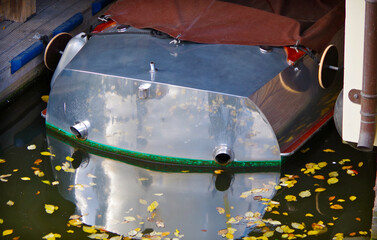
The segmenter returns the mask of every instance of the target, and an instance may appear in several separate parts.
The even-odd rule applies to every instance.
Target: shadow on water
[[[40,87],[33,87],[19,99],[3,109],[0,127],[0,221],[1,239],[74,239],[94,238],[109,239],[118,239],[122,236],[137,239],[229,239],[344,239],[370,239],[375,177],[375,154],[362,153],[342,143],[331,121],[294,155],[286,159],[280,170],[259,172],[235,173],[227,171],[195,172],[169,168],[146,168],[126,163],[67,144],[47,134],[40,113],[45,106],[39,97],[49,92],[45,81]]]

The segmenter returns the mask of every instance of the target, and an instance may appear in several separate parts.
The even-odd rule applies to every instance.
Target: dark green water
[[[370,239],[376,165],[376,155],[360,152],[342,143],[331,121],[293,156],[288,158],[279,171],[239,173],[224,172],[220,174],[181,172],[176,173],[149,170],[69,146],[46,134],[44,120],[39,114],[46,106],[39,97],[48,93],[48,80],[43,80],[1,110],[0,129],[0,230],[1,239],[46,239],[50,233],[57,239],[120,239],[120,235],[127,239],[310,239]],[[46,204],[52,205],[53,212],[48,213]],[[41,155],[41,152],[50,152],[56,156]],[[35,145],[37,149],[27,150],[30,145]],[[67,168],[58,171],[58,166]]]

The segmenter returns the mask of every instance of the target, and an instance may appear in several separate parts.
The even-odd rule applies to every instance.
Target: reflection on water
[[[294,156],[287,159],[279,173],[275,171],[238,173],[215,171],[199,173],[188,172],[183,169],[161,169],[157,171],[136,166],[101,156],[73,147],[45,134],[44,123],[39,114],[44,106],[39,100],[42,93],[38,92],[37,96],[31,96],[3,111],[8,120],[2,119],[0,137],[0,227],[2,239],[55,239],[75,239],[94,238],[121,239],[117,236],[127,236],[137,239],[253,239],[321,239],[369,239],[374,194],[375,164],[375,154],[361,153],[342,143],[332,123],[320,132]]]

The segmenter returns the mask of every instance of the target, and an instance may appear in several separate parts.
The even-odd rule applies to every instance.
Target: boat
[[[110,7],[103,23],[97,26],[92,32],[79,34],[68,41],[65,34],[56,37],[46,49],[55,49],[59,42],[67,42],[51,82],[51,89],[46,116],[46,125],[48,130],[78,144],[140,161],[163,165],[176,165],[196,167],[245,169],[271,167],[280,167],[283,157],[292,154],[332,117],[334,104],[342,85],[344,1],[336,0],[320,4],[316,1],[297,2],[285,5],[280,1],[199,1],[135,1],[117,1]]]

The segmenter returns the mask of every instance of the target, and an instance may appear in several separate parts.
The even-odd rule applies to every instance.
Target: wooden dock
[[[92,24],[96,23],[98,17],[104,13],[112,0],[57,0],[53,1],[49,0],[1,0],[0,9],[0,40],[0,104],[6,102],[17,91],[37,76],[44,70],[43,57],[44,48],[42,42],[38,37],[45,35],[51,39],[57,29],[64,29],[65,24],[70,21],[70,19],[79,17],[80,22],[69,32],[73,35],[83,32],[87,32]],[[19,22],[6,20],[6,14],[10,14],[17,20],[13,13],[9,13],[11,3],[25,1],[31,4],[27,9],[22,10]],[[31,1],[36,1],[35,14],[33,12],[33,7]],[[22,62],[21,66],[13,66],[16,60],[21,60],[16,63]],[[26,18],[26,22],[21,22]],[[9,4],[3,4],[8,2]],[[31,15],[28,17],[24,16]]]

